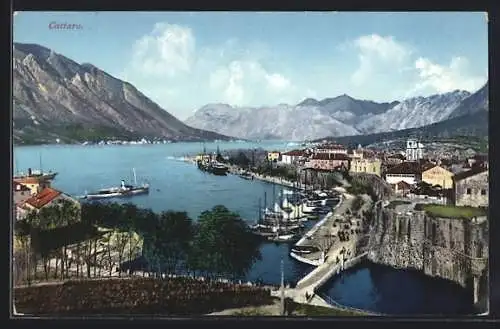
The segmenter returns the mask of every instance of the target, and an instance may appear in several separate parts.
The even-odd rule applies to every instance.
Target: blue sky
[[[263,106],[281,103],[295,104],[307,97],[323,98],[346,94],[356,98],[378,101],[389,101],[462,89],[474,92],[486,82],[488,72],[488,39],[486,17],[482,12],[363,13],[359,12],[261,12],[177,12],[17,12],[14,17],[13,42],[36,43],[47,47],[80,63],[89,62],[112,75],[129,82],[168,111],[182,119],[186,118],[198,108],[208,103],[226,103],[237,106]],[[80,30],[49,29],[50,22],[82,25]]]

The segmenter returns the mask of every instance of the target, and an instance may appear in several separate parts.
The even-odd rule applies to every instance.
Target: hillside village
[[[272,151],[267,154],[268,160],[279,166],[288,166],[318,172],[347,172],[352,175],[361,174],[375,175],[383,179],[390,185],[395,196],[406,198],[423,198],[444,205],[475,207],[488,207],[488,154],[477,154],[470,156],[462,156],[452,153],[445,153],[438,156],[434,153],[427,154],[424,144],[414,139],[409,139],[406,143],[406,148],[389,152],[359,147],[353,149],[334,143],[325,143],[312,147],[284,152]]]

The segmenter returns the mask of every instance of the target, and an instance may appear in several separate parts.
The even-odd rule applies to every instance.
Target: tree
[[[248,158],[244,152],[240,151],[236,156],[230,158],[229,161],[231,163],[238,166],[243,168],[247,168],[251,163],[250,159]]]
[[[58,214],[59,220],[58,218],[57,226],[63,226],[67,227],[79,221],[80,217],[80,210],[74,202],[66,199],[62,199],[57,202],[55,210]],[[65,274],[66,278],[69,274],[69,258],[67,252],[67,246],[75,242],[70,237],[66,237],[68,238],[65,242],[62,248],[62,259],[61,263],[62,267],[61,269],[62,273],[61,272],[63,279]],[[65,273],[64,272],[65,268]]]
[[[244,275],[251,267],[255,261],[261,257],[258,247],[260,242],[248,227],[238,214],[232,212],[223,206],[218,205],[211,209],[213,210],[203,212],[199,217],[197,228],[194,237],[190,254],[190,264],[198,270],[202,271],[210,275],[227,275],[235,277]]]
[[[187,259],[188,251],[192,237],[193,231],[192,221],[189,217],[186,212],[181,212],[167,211],[162,213],[159,218],[159,224],[157,237],[161,251],[162,258],[167,266],[167,270],[171,273],[176,271],[179,265]]]
[[[15,254],[15,271],[16,275],[15,279],[16,283],[21,283],[26,277],[26,280],[30,280],[29,263],[28,261],[30,252],[29,239],[30,235],[31,227],[29,223],[31,221],[29,213],[25,219],[16,221],[14,229],[14,235],[15,239],[14,243],[18,245],[18,250]]]
[[[135,244],[134,240],[136,240],[134,234],[135,226],[138,221],[138,217],[139,213],[137,206],[131,203],[123,204],[123,219],[124,229],[126,229],[129,241],[128,246],[128,261],[130,265],[134,254]]]
[[[124,233],[116,229],[110,234],[112,234],[111,239],[111,245],[114,245],[116,249],[117,254],[118,268],[122,263],[124,258],[127,245],[129,243],[129,239],[128,234],[124,234]],[[119,275],[121,278],[121,271],[119,271]]]

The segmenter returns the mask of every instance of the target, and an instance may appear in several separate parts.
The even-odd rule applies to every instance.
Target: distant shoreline
[[[85,142],[63,143],[27,143],[25,144],[13,143],[13,147],[34,146],[74,146],[72,145],[79,146],[100,146],[117,145],[121,146],[140,145],[157,145],[183,143],[208,143],[231,142],[244,142],[251,143],[256,141],[238,139],[236,140],[186,140],[172,141],[165,143],[132,143],[129,141],[123,141],[123,143],[112,143],[108,144],[106,143],[102,144],[96,143],[82,144]]]

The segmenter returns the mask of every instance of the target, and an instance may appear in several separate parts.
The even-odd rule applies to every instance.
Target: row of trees
[[[37,277],[40,265],[42,265],[45,278],[49,277],[52,267],[54,270],[53,276],[63,278],[69,275],[70,260],[68,256],[67,247],[70,243],[70,240],[75,240],[79,242],[95,234],[89,227],[81,225],[81,210],[78,204],[66,199],[60,199],[55,204],[42,208],[39,212],[34,211],[27,213],[24,219],[15,222],[14,231],[15,246],[14,251],[14,260],[15,282],[27,281],[29,283],[32,279]],[[77,244],[79,249],[85,249],[81,244]],[[73,228],[73,232],[69,233],[67,228]],[[78,271],[82,270],[79,265]],[[53,231],[53,234],[46,234]]]
[[[43,208],[40,212],[28,214],[25,219],[17,222],[15,232],[17,240],[22,242],[22,248],[18,248],[16,255],[18,277],[23,278],[29,282],[36,272],[39,263],[43,264],[44,272],[43,278],[66,278],[72,274],[68,269],[76,267],[76,276],[92,276],[111,275],[116,267],[125,263],[128,269],[140,269],[157,275],[177,273],[210,276],[221,276],[235,278],[243,276],[260,257],[259,241],[250,231],[239,215],[222,206],[216,206],[209,211],[203,212],[195,223],[185,212],[167,211],[156,213],[149,209],[142,209],[132,204],[105,203],[95,202],[82,204],[81,209],[74,204],[63,203]]]

